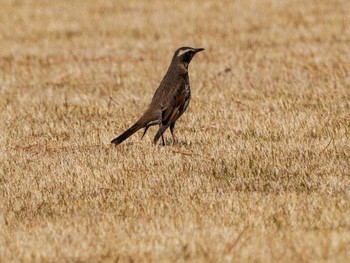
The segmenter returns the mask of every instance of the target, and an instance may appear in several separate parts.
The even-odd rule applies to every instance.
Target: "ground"
[[[0,262],[313,262],[350,262],[350,256],[350,36],[350,19],[349,4],[347,0],[302,1],[258,0],[238,1],[96,1],[2,0],[0,12],[0,211]],[[177,123],[176,130],[177,144],[173,144],[169,131],[165,132],[166,146],[154,146],[151,142],[158,128],[152,127],[141,141],[142,130],[117,147],[110,145],[111,140],[133,124],[146,108],[167,69],[174,51],[181,46],[202,47],[206,49],[195,57],[189,67],[192,95],[189,109]]]

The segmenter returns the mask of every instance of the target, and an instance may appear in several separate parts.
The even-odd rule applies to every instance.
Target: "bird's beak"
[[[202,51],[206,49],[202,48],[198,48],[196,49],[195,50],[196,54],[197,53]]]

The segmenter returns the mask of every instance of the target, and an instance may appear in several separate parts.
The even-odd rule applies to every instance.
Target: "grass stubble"
[[[347,1],[223,1],[219,3],[177,0],[170,3],[159,1],[15,1],[5,0],[0,11],[0,126],[1,130],[0,143],[0,262],[60,261],[79,262],[147,261],[160,262],[345,262],[350,260],[350,139],[350,28],[350,18]],[[152,146],[152,140],[157,128],[151,128],[146,137],[140,141],[141,132],[116,148],[109,144],[110,140],[132,124],[147,106],[168,65],[175,49],[184,45],[207,48],[189,65],[193,97],[189,109],[177,123],[176,132],[180,144],[172,145],[170,134],[166,133],[167,147]]]

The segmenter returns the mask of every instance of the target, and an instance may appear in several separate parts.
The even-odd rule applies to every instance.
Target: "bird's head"
[[[204,48],[196,48],[186,47],[182,47],[178,49],[177,49],[174,55],[173,60],[173,61],[175,60],[179,63],[183,63],[186,67],[187,68],[190,62],[195,55],[197,53],[204,50]]]

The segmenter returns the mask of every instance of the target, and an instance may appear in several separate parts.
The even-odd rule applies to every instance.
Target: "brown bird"
[[[156,91],[148,108],[137,122],[119,136],[110,142],[117,145],[121,143],[141,128],[145,128],[142,139],[150,126],[159,125],[159,129],[154,139],[155,145],[161,136],[162,138],[162,143],[165,145],[163,134],[169,126],[174,142],[175,140],[174,133],[175,123],[187,109],[191,96],[188,69],[188,65],[196,53],[205,50],[202,48],[180,47],[182,48],[177,49],[173,57],[170,65],[164,77]]]

